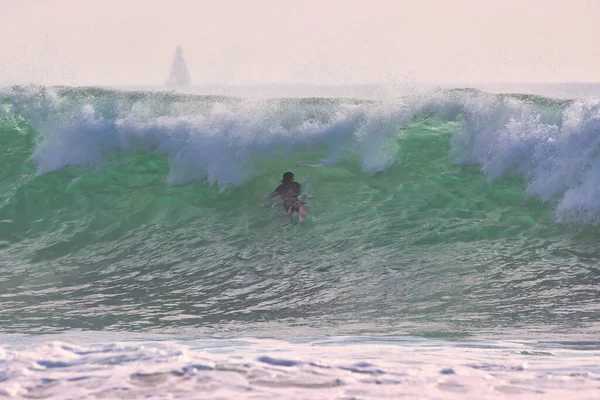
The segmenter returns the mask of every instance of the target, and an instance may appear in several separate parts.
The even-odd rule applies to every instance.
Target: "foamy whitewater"
[[[474,90],[441,90],[386,100],[331,98],[262,99],[90,88],[15,87],[0,89],[0,397],[15,398],[381,399],[386,398],[476,399],[494,398],[593,399],[600,398],[600,100],[550,98],[525,94],[495,94]],[[303,186],[310,217],[303,223],[266,197],[289,169]]]

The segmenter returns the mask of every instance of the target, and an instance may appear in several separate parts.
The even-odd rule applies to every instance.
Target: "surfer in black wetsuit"
[[[306,205],[299,198],[301,190],[301,186],[298,182],[294,181],[294,176],[292,172],[287,172],[283,174],[282,180],[282,184],[276,188],[272,195],[279,195],[283,202],[285,208],[289,213],[298,212],[300,215],[300,220],[303,221],[307,215]]]

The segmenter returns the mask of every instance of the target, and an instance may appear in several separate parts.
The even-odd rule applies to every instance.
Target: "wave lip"
[[[555,202],[558,222],[598,225],[600,212],[599,189],[597,184],[599,155],[600,106],[598,100],[576,101],[555,100],[523,95],[496,95],[470,90],[455,90],[436,92],[396,102],[353,101],[334,99],[260,100],[182,96],[154,93],[137,94],[87,89],[41,89],[37,92],[31,89],[5,94],[5,119],[26,118],[37,132],[37,144],[30,157],[40,175],[69,166],[94,166],[100,170],[112,154],[125,151],[155,152],[168,156],[170,167],[166,182],[172,186],[200,179],[219,186],[223,189],[241,184],[262,175],[273,160],[284,160],[305,152],[322,153],[317,161],[326,166],[334,166],[350,154],[358,159],[363,173],[375,174],[399,163],[404,158],[399,149],[406,130],[415,124],[433,118],[441,122],[460,121],[463,127],[452,135],[452,156],[455,164],[478,164],[491,182],[518,174],[525,182],[526,192],[544,202]]]
[[[600,202],[593,199],[597,193],[597,166],[600,159],[600,102],[596,100],[559,102],[546,99],[534,99],[477,93],[467,96],[437,98],[426,106],[436,108],[439,115],[463,120],[463,127],[452,139],[455,163],[480,165],[482,171],[492,182],[516,174],[524,180],[527,194],[544,202],[557,201],[557,221],[598,225],[598,214]]]
[[[276,155],[325,150],[324,164],[336,164],[345,147],[356,148],[365,172],[372,173],[385,169],[395,158],[393,144],[387,139],[396,134],[408,117],[402,110],[386,113],[367,105],[338,103],[321,108],[299,102],[294,108],[284,101],[208,101],[200,112],[193,109],[182,115],[181,108],[174,104],[164,113],[152,115],[153,104],[124,104],[118,98],[109,100],[95,99],[82,105],[74,106],[67,114],[56,109],[48,120],[36,121],[36,115],[30,116],[38,128],[40,139],[31,159],[37,166],[39,175],[68,166],[99,165],[107,154],[122,151],[150,151],[167,155],[170,160],[169,184],[179,184],[194,180],[206,180],[224,187],[240,184],[261,173],[262,162]],[[48,108],[56,107],[50,99]],[[388,142],[382,150],[383,141]]]

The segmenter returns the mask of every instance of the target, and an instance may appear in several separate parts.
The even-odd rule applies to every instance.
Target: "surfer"
[[[301,190],[301,186],[298,182],[294,181],[294,174],[288,171],[283,174],[282,180],[282,184],[278,186],[272,194],[272,196],[279,195],[283,202],[285,208],[289,213],[298,212],[300,215],[300,221],[306,220],[307,215],[306,204],[300,200],[299,197]]]

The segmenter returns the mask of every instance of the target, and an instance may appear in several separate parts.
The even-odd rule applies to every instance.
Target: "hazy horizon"
[[[508,1],[496,3],[462,0],[450,3],[430,0],[418,2],[378,0],[369,4],[335,0],[320,2],[311,0],[303,2],[260,0],[249,3],[239,1],[209,2],[144,0],[95,2],[28,0],[17,3],[0,0],[5,5],[0,19],[0,84],[29,84],[83,86],[160,86],[166,82],[176,46],[181,45],[194,84],[230,86],[267,85],[446,85],[592,83],[600,82],[600,48],[596,42],[600,34],[600,2],[577,0],[567,5],[561,1]]]

